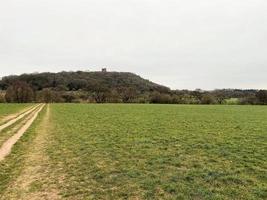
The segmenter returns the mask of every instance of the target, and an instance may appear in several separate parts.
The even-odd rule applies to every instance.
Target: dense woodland
[[[205,91],[198,89],[193,91],[185,90],[172,90],[164,86],[156,84],[152,82],[132,73],[120,72],[88,72],[78,71],[76,72],[44,73],[25,74],[18,76],[11,76],[3,77],[0,83],[0,102],[15,102],[19,103],[32,102],[55,102],[77,103],[81,102],[94,103],[153,103],[176,104],[250,104],[254,105],[258,104],[267,105],[267,90],[249,90],[225,89],[210,91]]]

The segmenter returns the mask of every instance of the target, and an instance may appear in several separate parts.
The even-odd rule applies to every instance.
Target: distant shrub
[[[201,99],[201,104],[214,104],[216,102],[214,97],[212,95],[208,94],[204,94]]]
[[[239,104],[244,105],[254,105],[259,104],[258,101],[257,97],[255,96],[247,96],[249,97],[244,97],[239,99]]]
[[[5,103],[6,102],[5,97],[5,93],[0,91],[0,103]]]
[[[226,99],[224,102],[225,105],[236,105],[240,104],[240,100],[237,98],[229,98],[231,99]]]
[[[261,90],[257,92],[256,95],[257,98],[259,103],[263,105],[266,105],[267,103],[267,90]]]
[[[170,95],[168,94],[162,94],[158,92],[154,92],[150,97],[150,103],[166,104],[168,104],[172,103],[172,99]]]

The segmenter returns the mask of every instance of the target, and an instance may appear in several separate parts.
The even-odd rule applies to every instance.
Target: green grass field
[[[11,154],[0,165],[0,199],[136,199],[258,199],[267,199],[267,106],[224,106],[158,105],[117,105],[109,104],[105,105],[81,104],[56,104],[46,107],[30,129],[15,146]]]

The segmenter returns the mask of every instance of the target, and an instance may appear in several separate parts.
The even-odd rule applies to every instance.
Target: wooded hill
[[[76,72],[42,73],[24,74],[17,76],[11,76],[3,77],[0,83],[0,102],[64,102],[121,103],[162,103],[185,104],[267,104],[267,90],[249,90],[227,89],[209,91],[197,90],[193,91],[185,90],[171,90],[167,87],[154,83],[135,74],[127,72],[90,72],[78,71]]]
[[[150,94],[155,92],[160,93],[171,93],[169,88],[152,82],[132,73],[126,72],[88,72],[78,71],[76,72],[43,73],[25,74],[17,76],[11,76],[3,77],[0,83],[0,90],[7,91],[7,101],[21,101],[9,97],[9,93],[14,93],[15,87],[21,87],[18,85],[23,85],[25,91],[26,83],[33,91],[33,97],[29,99],[37,101],[42,101],[44,98],[40,96],[47,96],[45,100],[56,102],[76,102],[80,101],[97,102],[130,102],[137,101],[141,102],[146,100],[142,99],[145,95],[147,99]]]
[[[10,76],[4,77],[0,83],[0,89],[5,90],[16,81],[22,81],[27,83],[31,86],[33,90],[38,91],[48,88],[53,90],[60,91],[75,91],[79,90],[95,92],[97,90],[112,90],[122,88],[130,88],[135,90],[141,93],[155,91],[162,92],[166,92],[170,90],[169,88],[160,85],[144,79],[137,75],[132,73],[124,72],[88,72],[79,71],[75,72],[70,72],[48,73],[25,74],[18,76]]]

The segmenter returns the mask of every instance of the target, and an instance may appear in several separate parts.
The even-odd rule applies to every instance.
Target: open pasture
[[[0,164],[0,198],[5,199],[61,199],[204,199],[267,199],[267,107],[261,106],[204,106],[182,105],[132,105],[108,104],[104,105],[84,104],[53,104],[46,107],[31,127],[13,149],[11,154]]]

